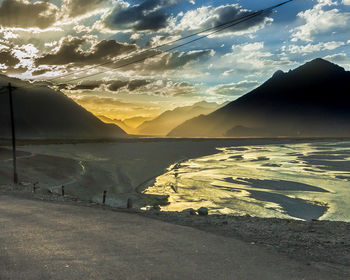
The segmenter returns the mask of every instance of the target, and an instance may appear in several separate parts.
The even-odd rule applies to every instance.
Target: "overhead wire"
[[[170,48],[165,50],[162,52],[154,53],[138,59],[117,66],[104,71],[102,71],[81,77],[75,78],[64,82],[66,83],[70,83],[79,80],[88,78],[106,73],[112,70],[116,70],[121,68],[142,62],[148,59],[152,58],[179,48],[197,41],[215,34],[222,31],[223,30],[229,28],[242,22],[244,21],[242,19],[242,21],[235,23],[212,32],[208,34],[197,38],[187,42]],[[256,15],[252,15],[249,19],[258,16]],[[148,49],[147,52],[149,51]]]
[[[150,51],[159,49],[166,46],[185,40],[190,38],[204,33],[224,26],[234,22],[242,20],[251,16],[252,16],[252,13],[251,13],[227,22],[208,28],[205,29],[191,34],[162,44],[151,48],[149,48],[138,53],[132,53],[130,54],[126,57],[120,58],[125,60],[126,59],[134,55],[139,55]],[[114,63],[117,61],[108,61],[80,70],[75,72],[75,74],[93,69],[97,67],[99,67]],[[47,81],[58,79],[60,79],[68,76],[72,74],[71,73],[67,73],[53,78],[47,79]]]
[[[73,74],[84,72],[100,67],[111,64],[116,64],[119,62],[127,61],[138,56],[149,53],[149,52],[190,38],[205,33],[207,34],[186,42],[169,48],[165,50],[159,50],[159,52],[154,53],[138,59],[130,61],[112,68],[94,73],[64,81],[67,84],[76,81],[88,78],[99,75],[128,66],[139,63],[146,60],[182,47],[195,42],[211,36],[224,30],[256,17],[265,13],[268,11],[272,10],[295,0],[289,0],[278,4],[265,9],[260,10],[229,21],[194,33],[165,43],[142,51],[138,53],[132,53],[125,57],[121,58],[118,60],[113,60],[109,61],[86,68],[78,71],[72,72],[52,78],[44,80],[47,81],[52,81],[64,78]],[[206,33],[212,30],[214,30],[213,32]]]

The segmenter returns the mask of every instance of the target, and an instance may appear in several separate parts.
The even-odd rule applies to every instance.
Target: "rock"
[[[196,215],[196,211],[192,208],[187,208],[189,209],[185,209],[181,212],[183,213],[187,213],[191,215]]]
[[[197,211],[198,215],[205,216],[209,215],[208,214],[208,208],[204,207],[200,207]]]
[[[160,206],[156,204],[157,205],[153,205],[153,210],[160,211],[161,210]]]

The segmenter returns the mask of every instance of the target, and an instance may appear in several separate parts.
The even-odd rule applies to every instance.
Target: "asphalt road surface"
[[[248,244],[232,238],[227,238],[191,228],[171,224],[130,213],[126,213],[64,203],[57,203],[34,200],[12,195],[0,195],[0,279],[106,279],[252,279],[267,280],[278,279],[342,279],[335,275],[329,274],[326,270],[322,271],[310,265],[299,263],[286,257],[252,244]]]

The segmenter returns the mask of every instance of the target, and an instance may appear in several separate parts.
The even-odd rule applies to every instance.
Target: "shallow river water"
[[[161,208],[167,211],[181,211],[188,208],[196,209],[203,206],[209,208],[209,214],[219,213],[244,215],[248,214],[253,216],[266,217],[294,218],[307,220],[314,219],[320,219],[350,221],[350,141],[314,142],[290,144],[281,144],[219,148],[216,154],[190,160],[171,166],[166,173],[158,177],[154,185],[147,189],[146,193],[169,195],[169,205]]]

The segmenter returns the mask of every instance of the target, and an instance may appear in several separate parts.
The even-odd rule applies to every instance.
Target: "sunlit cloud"
[[[212,95],[233,96],[239,96],[244,94],[248,92],[259,85],[260,83],[256,81],[252,81],[244,80],[246,81],[241,81],[237,83],[223,84],[212,87],[207,89],[207,93]]]
[[[205,6],[194,10],[190,10],[181,17],[178,24],[176,24],[175,29],[178,32],[186,30],[192,30],[194,31],[203,30],[217,26],[221,25],[228,22],[234,21],[235,19],[239,19],[251,13],[251,11],[243,8],[238,4],[232,4],[228,5],[222,5],[217,7],[209,6]],[[235,34],[240,35],[249,33],[253,33],[264,27],[268,23],[272,22],[273,20],[265,15],[261,15],[240,23],[224,30],[219,34]]]
[[[298,17],[306,22],[304,24],[299,26],[292,30],[292,41],[296,41],[300,40],[305,41],[312,41],[316,35],[331,31],[332,30],[340,28],[347,29],[349,25],[350,17],[350,13],[346,12],[342,12],[337,8],[328,8],[339,5],[337,1],[325,0],[318,0],[318,2],[313,8],[299,13]]]
[[[288,51],[294,54],[295,53],[308,53],[317,52],[325,50],[333,50],[345,45],[345,43],[344,42],[340,42],[332,41],[330,42],[320,43],[316,44],[312,44],[310,43],[306,45],[290,45],[288,49]]]

